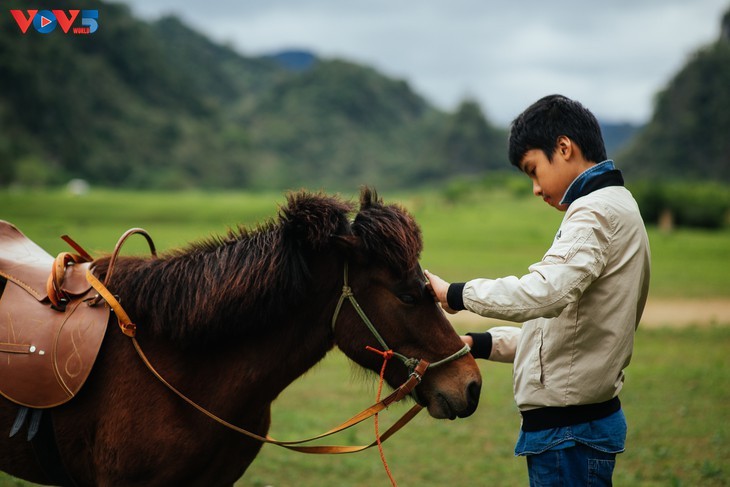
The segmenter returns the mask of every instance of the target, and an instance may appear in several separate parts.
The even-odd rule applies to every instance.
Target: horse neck
[[[334,339],[331,322],[342,287],[342,263],[330,256],[323,256],[311,263],[313,285],[308,293],[309,297],[298,306],[290,309],[285,320],[281,324],[281,330],[261,336],[261,346],[258,350],[270,361],[278,365],[270,369],[270,376],[268,380],[279,384],[281,390],[316,364],[334,347]],[[287,306],[286,299],[282,298],[281,306]]]
[[[128,313],[137,321],[142,346],[151,350],[150,356],[165,356],[165,362],[176,364],[175,380],[202,383],[224,402],[221,407],[236,409],[238,401],[248,404],[259,401],[263,408],[292,382],[321,360],[334,345],[331,328],[331,320],[342,285],[342,265],[339,260],[330,256],[322,256],[309,263],[313,285],[307,291],[308,297],[292,307],[284,295],[279,304],[286,311],[280,320],[255,323],[246,333],[202,342],[191,346],[183,347],[160,330],[169,329],[173,321],[192,327],[186,320],[202,320],[193,303],[187,303],[172,310],[166,307],[160,310],[156,296],[179,292],[176,279],[159,280],[159,287],[153,293],[137,292],[124,296],[135,281],[130,275],[142,271],[134,266],[117,271],[122,294]],[[223,293],[214,282],[204,286],[199,286],[189,299],[194,299],[199,303],[212,302]],[[245,308],[216,319],[245,325],[248,318]],[[150,261],[148,272],[161,272],[153,267],[165,265]],[[228,288],[228,299],[235,301]],[[158,328],[157,333],[149,333],[154,328]]]

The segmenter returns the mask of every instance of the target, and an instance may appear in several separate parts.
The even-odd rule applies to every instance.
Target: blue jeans
[[[581,443],[576,443],[575,445],[564,449],[548,450],[538,454],[526,455],[527,461],[530,487],[600,487],[611,486],[616,454],[603,452],[587,446]]]

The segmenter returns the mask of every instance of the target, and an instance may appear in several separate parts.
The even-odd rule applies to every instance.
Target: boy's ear
[[[571,139],[566,136],[562,135],[558,137],[556,147],[556,152],[564,159],[570,159],[574,151],[574,147]]]

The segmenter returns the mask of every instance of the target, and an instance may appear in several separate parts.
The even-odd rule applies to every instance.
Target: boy
[[[623,186],[622,175],[607,158],[597,119],[579,103],[559,95],[551,95],[538,100],[513,121],[509,141],[509,161],[532,179],[534,194],[565,214],[551,247],[539,262],[529,267],[529,273],[520,278],[480,279],[451,284],[426,271],[432,294],[449,313],[466,309],[484,316],[525,323],[520,327],[503,326],[462,337],[477,358],[513,363],[514,396],[522,417],[522,425],[514,454],[527,457],[530,486],[558,486],[611,485],[615,456],[625,449],[626,423],[618,397],[632,352],[634,333],[643,311],[649,287],[650,255],[647,235],[635,200]]]

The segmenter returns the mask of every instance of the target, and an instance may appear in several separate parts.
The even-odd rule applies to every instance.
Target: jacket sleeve
[[[466,333],[473,339],[473,345],[471,351],[474,358],[486,359],[498,362],[513,363],[517,347],[520,340],[522,330],[518,327],[508,326],[492,327],[487,332],[477,333]]]
[[[467,282],[463,288],[463,304],[465,308],[482,316],[520,322],[542,317],[547,318],[558,316],[565,307],[578,299],[586,288],[600,275],[606,264],[606,250],[610,244],[611,226],[610,218],[594,210],[582,208],[567,215],[553,244],[541,261],[530,266],[529,273],[520,278],[513,276],[496,279],[477,279]]]

